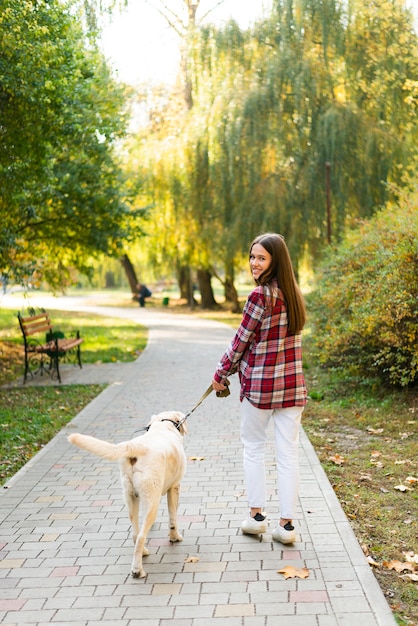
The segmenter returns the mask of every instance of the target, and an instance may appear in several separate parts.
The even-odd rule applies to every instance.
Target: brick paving
[[[174,409],[188,413],[209,385],[214,368],[233,331],[225,325],[180,315],[161,314],[151,309],[100,309],[104,314],[128,317],[150,326],[149,344],[136,363],[102,368],[93,367],[64,369],[64,383],[108,382],[108,387],[11,480],[0,493],[0,621],[3,626],[43,626],[50,623],[65,626],[97,626],[101,624],[128,626],[276,626],[280,622],[288,626],[395,626],[395,620],[310,443],[303,432],[301,442],[301,489],[296,520],[297,542],[289,547],[272,541],[271,530],[277,522],[277,507],[274,450],[270,443],[267,450],[268,502],[267,510],[271,526],[261,540],[240,534],[240,523],[247,514],[239,436],[238,380],[232,377],[230,398],[219,399],[212,393],[188,420],[189,433],[184,441],[189,464],[180,494],[179,527],[185,541],[170,546],[165,498],[148,540],[149,556],[144,558],[146,579],[132,579],[130,573],[133,544],[121,491],[117,465],[78,450],[67,442],[66,435],[74,430],[116,442],[131,438],[153,413]],[[287,565],[309,568],[309,578],[284,578],[278,571]]]

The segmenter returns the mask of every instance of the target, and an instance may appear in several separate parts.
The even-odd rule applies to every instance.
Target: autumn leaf
[[[407,478],[406,476],[405,482],[408,482],[409,484],[413,484],[418,482],[418,479],[412,476],[408,476]]]
[[[329,457],[328,460],[332,461],[334,464],[339,465],[340,465],[346,462],[345,458],[337,453],[334,455]]]
[[[309,577],[309,569],[305,568],[298,569],[293,566],[289,565],[287,565],[282,569],[277,571],[279,572],[276,573],[280,573],[284,575],[285,579],[298,577],[303,579]]]
[[[380,567],[380,564],[374,560],[372,556],[368,556],[367,558],[367,562],[373,567]]]
[[[199,557],[195,556],[190,556],[186,558],[184,562],[187,563],[196,563],[200,561]]]
[[[415,570],[415,566],[414,564],[409,562],[405,562],[403,563],[398,560],[393,560],[389,562],[387,561],[383,561],[383,566],[387,568],[388,569],[393,569],[397,572],[399,573],[405,570],[410,570],[408,571],[414,572]]]
[[[375,429],[371,427],[367,427],[367,432],[371,434],[382,434],[384,431],[384,429],[382,428]]]
[[[412,491],[412,489],[402,484],[398,485],[393,488],[396,490],[402,491],[400,492]]]
[[[406,575],[402,575],[401,578],[408,578],[413,581],[416,582],[418,582],[418,574],[404,574]]]
[[[414,563],[418,565],[418,554],[416,554],[412,551],[407,551],[409,552],[403,552],[404,555],[407,562],[409,562]]]
[[[362,545],[361,543],[361,546],[362,550],[365,555],[365,556],[369,556],[370,552],[369,553],[369,549],[367,545],[363,543]]]

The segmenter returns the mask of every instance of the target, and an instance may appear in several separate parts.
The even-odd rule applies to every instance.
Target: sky
[[[111,23],[104,21],[102,44],[104,53],[121,81],[134,85],[145,81],[166,82],[174,82],[178,69],[179,59],[178,38],[161,15],[144,0],[129,0],[128,9],[121,13],[115,12]],[[225,1],[210,14],[210,21],[220,24],[232,17],[244,28],[263,15],[263,11],[271,7],[271,0],[223,0]],[[201,0],[201,13],[216,5],[219,0]]]
[[[129,0],[128,9],[121,13],[115,12],[110,23],[107,17],[103,26],[102,46],[104,53],[118,78],[122,81],[135,86],[143,82],[174,82],[178,69],[179,61],[178,38],[162,16],[144,0]],[[272,0],[223,0],[225,1],[210,14],[210,20],[220,25],[232,17],[244,28],[271,9]],[[216,5],[218,0],[201,0],[201,8],[203,12]],[[413,9],[416,21],[418,25],[418,0],[407,0],[407,5]]]

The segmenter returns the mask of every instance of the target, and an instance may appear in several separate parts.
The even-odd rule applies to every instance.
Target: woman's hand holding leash
[[[224,383],[220,383],[215,380],[212,381],[212,386],[213,388],[216,392],[217,397],[226,397],[230,395],[229,384],[229,380],[225,379]]]

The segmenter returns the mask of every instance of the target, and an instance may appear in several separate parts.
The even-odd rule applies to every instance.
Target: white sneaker
[[[296,534],[293,525],[289,522],[283,527],[279,525],[272,533],[272,536],[274,540],[279,542],[283,544],[293,544],[296,540]]]
[[[249,517],[241,523],[241,529],[244,534],[264,534],[267,530],[267,524],[266,517],[258,513],[253,517]]]

